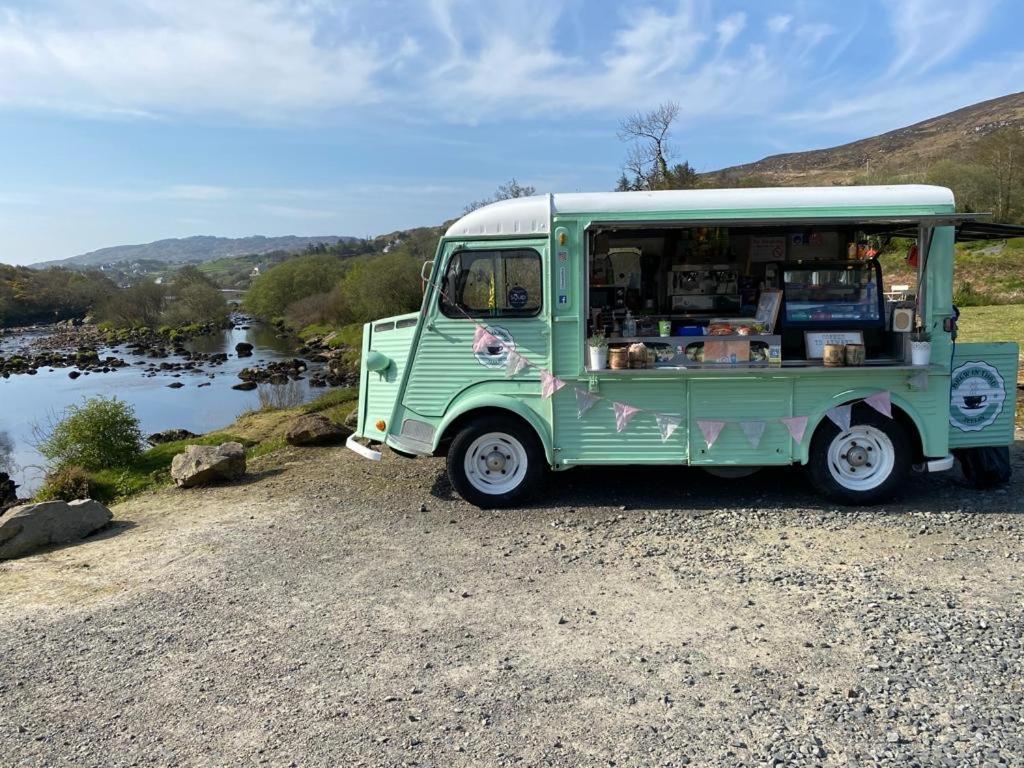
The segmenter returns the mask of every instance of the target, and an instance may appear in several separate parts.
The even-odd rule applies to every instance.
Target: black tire
[[[887,476],[874,478],[870,481],[879,480],[877,485],[860,489],[848,487],[837,479],[837,475],[842,476],[843,470],[839,465],[832,467],[829,454],[835,440],[842,434],[847,436],[836,445],[837,450],[849,440],[851,444],[856,444],[857,436],[840,430],[829,418],[824,418],[815,431],[810,445],[809,458],[806,470],[811,482],[818,492],[830,499],[844,505],[874,505],[890,499],[905,482],[909,475],[912,464],[911,440],[905,429],[897,420],[888,418],[865,405],[855,405],[852,412],[851,431],[861,427],[873,428],[884,434],[891,446],[892,465]],[[846,465],[846,471],[852,474],[862,470],[867,473],[871,471],[872,452],[876,454],[879,449],[876,444],[870,453],[862,452],[869,463],[860,467]],[[875,441],[861,441],[861,450],[866,452],[866,445]],[[850,485],[857,478],[850,477]]]
[[[1010,481],[1012,473],[1008,446],[1000,447],[979,447],[963,449],[956,449],[952,452],[959,462],[964,477],[974,488],[982,490],[1000,486]]]
[[[464,425],[454,438],[447,453],[447,473],[454,489],[466,501],[482,509],[511,507],[521,504],[537,491],[544,478],[547,466],[543,448],[533,429],[515,417],[506,417],[498,415],[487,415],[476,418]],[[484,478],[474,480],[469,477],[466,470],[466,455],[478,440],[490,434],[503,434],[518,442],[522,449],[522,459],[517,454],[517,467],[520,462],[526,461],[517,483],[512,487],[499,492],[488,492],[479,487]]]

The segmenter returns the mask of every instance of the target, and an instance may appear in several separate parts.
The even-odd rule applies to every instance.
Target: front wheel
[[[457,434],[450,447],[447,457],[447,472],[452,485],[462,498],[480,508],[493,508],[513,506],[522,502],[535,492],[543,477],[545,466],[543,450],[537,437],[529,427],[510,418],[495,416],[485,416],[472,421]]]
[[[837,502],[849,505],[867,505],[879,503],[890,498],[904,482],[911,468],[910,442],[905,429],[899,422],[872,411],[855,407],[850,429],[842,430],[827,418],[818,427],[811,442],[807,471],[812,482],[819,492]]]

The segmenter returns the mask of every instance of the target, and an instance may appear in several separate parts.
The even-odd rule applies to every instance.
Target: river
[[[143,375],[142,362],[149,364],[162,361],[130,353],[125,347],[97,350],[101,358],[111,353],[129,364],[106,373],[92,373],[73,380],[68,375],[70,368],[39,368],[36,375],[19,374],[0,380],[0,471],[7,471],[19,486],[19,495],[26,498],[37,489],[45,473],[45,460],[33,447],[35,425],[44,426],[69,405],[95,395],[116,396],[131,404],[140,420],[144,435],[172,428],[183,428],[199,434],[230,425],[244,411],[260,408],[258,391],[234,391],[231,386],[239,383],[238,372],[243,368],[297,357],[295,340],[278,338],[275,327],[253,322],[248,328],[239,327],[191,340],[182,345],[192,352],[229,354],[226,363],[206,367],[203,373],[166,371],[150,376]],[[45,329],[0,337],[0,355],[9,354],[12,349],[23,346],[34,336],[44,335]],[[311,387],[307,378],[291,384],[305,400],[325,390]],[[235,344],[245,341],[254,345],[252,357],[239,358],[235,353]],[[184,386],[175,390],[166,385],[180,381]],[[172,356],[167,361],[182,361]]]

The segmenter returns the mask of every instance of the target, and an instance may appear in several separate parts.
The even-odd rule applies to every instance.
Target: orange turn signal
[[[375,426],[378,431],[383,432],[386,430],[386,422],[383,419],[376,421]]]

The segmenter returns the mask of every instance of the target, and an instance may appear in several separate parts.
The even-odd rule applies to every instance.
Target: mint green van
[[[455,222],[442,237],[434,260],[424,265],[425,293],[419,312],[375,321],[364,326],[358,427],[347,446],[368,458],[381,459],[380,443],[403,457],[445,456],[452,486],[468,501],[483,508],[519,504],[552,472],[599,465],[693,466],[736,479],[765,466],[800,464],[823,495],[846,504],[872,504],[892,496],[910,472],[950,470],[954,452],[1008,446],[1013,440],[1018,358],[1017,343],[958,344],[952,294],[954,241],[972,225],[970,217],[955,214],[952,192],[932,185],[557,194],[508,200],[477,209]],[[884,275],[879,255],[889,264],[905,259],[899,282]]]

